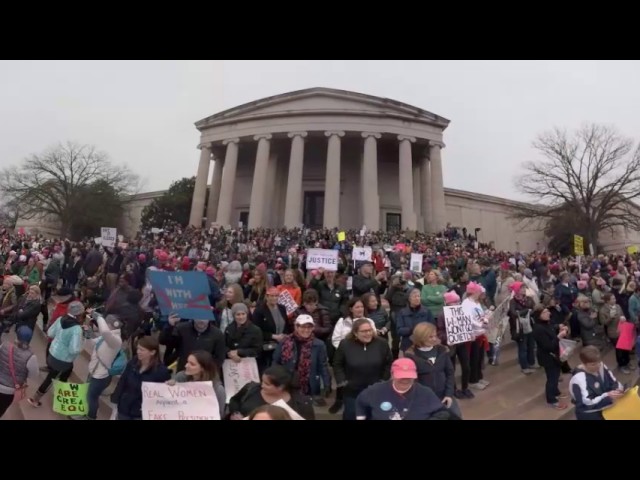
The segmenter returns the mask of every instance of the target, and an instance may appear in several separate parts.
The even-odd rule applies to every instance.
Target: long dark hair
[[[258,407],[251,412],[249,416],[249,420],[254,420],[255,416],[260,413],[267,413],[271,420],[292,420],[290,414],[284,408],[274,405],[269,404]]]
[[[198,350],[191,353],[189,356],[193,356],[198,364],[202,370],[201,377],[198,381],[219,381],[219,375],[218,368],[215,361],[210,353],[206,351],[202,350]],[[188,380],[194,380],[190,375]]]
[[[160,346],[158,340],[153,337],[149,336],[145,336],[140,339],[137,344],[137,347],[141,347],[147,350],[151,351],[155,351],[155,353],[152,357],[149,366],[151,368],[155,368],[160,362],[160,355],[159,348]]]

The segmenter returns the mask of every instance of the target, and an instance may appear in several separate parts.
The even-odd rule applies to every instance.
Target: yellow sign
[[[344,231],[340,231],[342,232],[338,232],[338,241],[345,241],[346,239],[346,235]]]
[[[584,254],[584,246],[583,237],[576,235],[574,235],[574,254],[577,255],[583,256]]]
[[[631,246],[627,247],[627,250],[628,254],[632,255],[638,253],[638,246],[634,245],[635,246]]]
[[[54,379],[53,411],[62,415],[73,416],[87,415],[87,403],[88,383],[79,384],[62,382]]]
[[[603,411],[603,417],[607,420],[640,420],[640,398],[638,395],[638,385],[627,391],[625,395],[614,403],[612,407],[608,408]]]

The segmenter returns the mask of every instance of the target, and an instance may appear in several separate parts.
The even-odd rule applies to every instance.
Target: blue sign
[[[214,316],[209,302],[210,288],[205,272],[177,272],[149,271],[149,277],[162,314],[167,315],[175,314],[182,319],[213,320]]]

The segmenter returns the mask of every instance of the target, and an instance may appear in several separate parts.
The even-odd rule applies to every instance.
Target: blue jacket
[[[56,320],[47,333],[48,337],[53,339],[49,353],[55,358],[60,361],[68,363],[73,363],[77,356],[81,353],[84,343],[83,329],[75,318],[68,315],[66,315]]]
[[[640,297],[635,293],[629,298],[628,308],[630,317],[628,320],[637,325],[639,320],[640,310]]]
[[[608,392],[623,388],[609,369],[602,363],[598,374],[594,375],[585,371],[583,365],[579,365],[574,371],[570,384],[570,392],[572,399],[575,404],[575,412],[577,420],[603,419],[601,411],[613,404],[612,399],[608,396]]]
[[[331,380],[328,365],[328,361],[326,345],[320,339],[314,338],[311,349],[311,360],[309,380],[309,395],[321,395],[322,387],[327,388],[331,385]],[[284,363],[282,357],[282,349],[283,343],[286,339],[278,343],[274,351],[273,358],[273,364],[283,365],[292,375],[296,373],[298,356],[296,342],[293,343],[293,354],[290,360]]]
[[[436,322],[431,313],[426,307],[420,305],[419,308],[404,307],[396,316],[397,332],[401,338],[400,349],[404,352],[411,344],[410,337],[416,325],[423,322],[429,322],[436,326]]]
[[[137,358],[133,358],[127,365],[122,375],[112,396],[112,401],[117,404],[117,412],[135,419],[142,419],[142,382],[163,383],[171,379],[171,371],[160,362],[153,368],[140,373],[140,364]]]

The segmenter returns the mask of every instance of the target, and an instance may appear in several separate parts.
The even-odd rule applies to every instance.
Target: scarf
[[[292,361],[295,362],[296,360],[295,356],[299,353],[299,361],[294,376],[297,377],[299,387],[303,394],[309,394],[310,388],[311,352],[314,336],[313,334],[308,338],[303,339],[295,333],[287,336],[283,341],[281,353],[282,362],[283,366]],[[302,349],[300,353],[296,351],[297,346],[296,343],[302,343]]]

